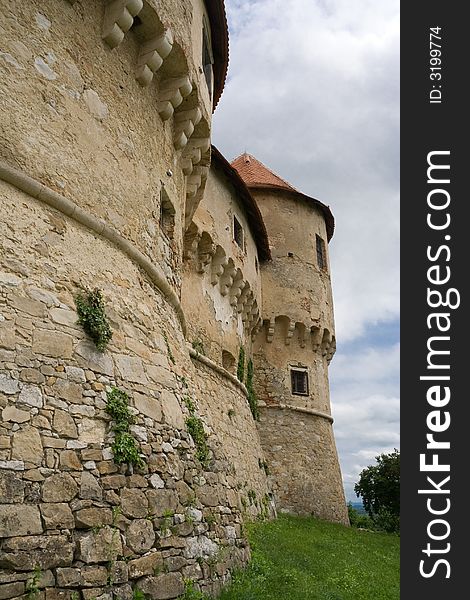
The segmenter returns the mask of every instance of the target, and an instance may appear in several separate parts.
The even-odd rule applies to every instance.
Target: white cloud
[[[300,190],[330,205],[336,219],[336,230],[330,246],[337,338],[339,347],[349,340],[347,355],[336,354],[331,367],[332,396],[336,434],[348,495],[359,471],[379,452],[392,450],[398,443],[398,347],[370,348],[361,354],[351,346],[383,323],[397,321],[399,314],[399,209],[398,203],[399,41],[399,0],[256,0],[226,0],[231,31],[229,79],[214,118],[214,142],[230,160],[245,150],[251,153]]]

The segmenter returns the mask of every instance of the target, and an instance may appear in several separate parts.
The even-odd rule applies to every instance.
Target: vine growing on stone
[[[131,413],[129,409],[129,397],[126,392],[114,387],[107,394],[107,399],[106,410],[115,422],[113,429],[115,435],[115,439],[112,445],[113,457],[116,464],[128,463],[138,467],[143,467],[144,463],[139,453],[139,447],[137,442],[130,431],[130,426],[135,423],[135,418]]]
[[[207,467],[209,460],[209,448],[207,444],[207,437],[202,420],[193,414],[185,420],[188,431],[193,439],[196,447],[196,456],[203,467]]]
[[[90,291],[86,290],[78,293],[75,297],[75,302],[78,315],[78,323],[82,326],[84,330],[91,338],[99,351],[104,352],[108,344],[112,337],[112,331],[106,315],[102,294],[100,290],[96,289]]]
[[[245,350],[243,346],[240,346],[238,361],[237,372],[237,378],[242,382],[244,381],[245,371]]]
[[[250,358],[247,365],[247,375],[246,386],[248,394],[248,400],[251,412],[255,420],[259,420],[259,411],[257,398],[254,390],[253,383],[254,367],[252,359]]]

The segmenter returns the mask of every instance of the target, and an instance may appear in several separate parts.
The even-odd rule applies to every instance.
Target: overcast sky
[[[336,232],[330,244],[330,253],[338,349],[330,367],[331,395],[336,440],[340,457],[347,499],[356,500],[353,487],[361,470],[374,462],[375,456],[399,446],[399,100],[399,0],[226,0],[231,35],[229,77],[214,118],[213,141],[229,160],[247,150],[300,190],[321,200],[332,208],[336,221]]]

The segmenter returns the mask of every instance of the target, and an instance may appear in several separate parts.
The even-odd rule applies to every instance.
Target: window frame
[[[210,29],[208,22],[205,16],[203,17],[202,38],[202,69],[209,93],[211,100],[213,95],[214,79],[213,66],[214,62]]]
[[[237,245],[241,251],[245,253],[245,231],[240,219],[234,214],[233,215],[232,224],[232,228],[233,240]],[[237,232],[240,234],[237,236]],[[238,236],[241,235],[241,238]]]
[[[159,196],[160,203],[159,212],[159,228],[164,237],[170,242],[174,240],[174,236],[176,223],[176,211],[172,203],[163,183],[162,183]]]
[[[309,385],[309,374],[307,368],[299,367],[290,367],[291,391],[291,395],[305,396],[310,396]],[[297,386],[296,377],[301,374],[304,380],[304,385],[301,387],[306,391],[299,391],[297,388],[300,386]]]
[[[316,251],[317,265],[321,271],[328,272],[328,266],[326,252],[326,247],[325,242],[322,237],[316,234]]]

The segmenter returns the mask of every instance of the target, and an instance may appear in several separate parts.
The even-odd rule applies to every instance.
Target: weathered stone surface
[[[18,431],[13,435],[12,456],[12,460],[20,460],[40,466],[44,458],[41,437],[37,429],[30,426],[28,426],[23,429]]]
[[[61,332],[48,330],[35,329],[33,335],[33,352],[44,355],[54,357],[71,358],[73,345],[72,337],[69,335]]]
[[[19,389],[19,385],[18,381],[12,378],[9,374],[5,373],[0,373],[0,392],[1,392],[7,395],[11,395],[16,393]]]
[[[58,379],[53,388],[59,397],[71,403],[78,404],[82,401],[82,387],[80,384],[61,379]]]
[[[172,427],[179,429],[184,429],[185,425],[185,421],[184,416],[178,401],[174,393],[167,390],[162,390],[161,397],[161,404],[166,423]]]
[[[167,573],[156,576],[144,577],[139,583],[139,587],[144,594],[148,594],[152,598],[156,600],[167,600],[176,598],[184,592],[184,584],[182,576],[180,573]]]
[[[39,510],[37,506],[30,505],[8,504],[0,504],[0,537],[8,537],[39,534],[43,531]]]
[[[214,542],[204,535],[200,535],[202,536],[187,538],[186,541],[186,547],[183,552],[183,555],[187,558],[206,558],[214,556],[218,551],[218,545]]]
[[[162,479],[158,474],[154,473],[150,478],[150,482],[152,486],[156,489],[163,489],[165,485],[164,481]]]
[[[86,382],[86,380],[85,371],[81,368],[73,366],[66,366],[65,369],[68,379],[73,382],[82,383]]]
[[[24,593],[25,589],[25,583],[18,581],[19,582],[7,583],[9,584],[0,585],[0,600],[4,600],[20,596]]]
[[[114,357],[116,366],[123,380],[126,381],[138,383],[147,383],[147,378],[143,366],[142,360],[139,358],[126,355],[116,355]]]
[[[40,302],[23,297],[15,295],[10,295],[10,301],[11,305],[16,309],[29,315],[35,317],[43,318],[45,315],[46,306],[41,302]]]
[[[60,473],[52,475],[45,480],[42,491],[42,498],[44,502],[49,502],[54,503],[71,501],[76,495],[78,491],[78,487],[74,479],[67,473]]]
[[[24,461],[20,460],[9,460],[11,461],[0,460],[0,469],[10,469],[16,471],[24,471],[25,469]]]
[[[153,575],[156,570],[160,570],[163,566],[163,559],[160,552],[153,552],[145,556],[129,561],[128,565],[129,571],[129,578],[133,579],[148,575]]]
[[[96,532],[92,531],[77,537],[77,558],[88,564],[93,563],[107,562],[111,560],[115,560],[117,556],[122,554],[122,545],[120,533],[118,529],[106,526]]]
[[[205,506],[214,507],[219,505],[219,498],[218,491],[216,486],[205,485],[198,488],[197,492],[197,496],[201,503],[205,505]]]
[[[148,500],[149,511],[151,515],[160,517],[171,512],[175,512],[178,505],[178,496],[174,490],[160,489],[150,490],[146,492]]]
[[[65,411],[58,409],[54,410],[54,417],[52,425],[53,429],[61,436],[74,439],[78,437],[78,433],[76,425],[74,419]]]
[[[92,507],[79,510],[74,513],[76,528],[87,528],[100,527],[104,525],[111,525],[113,518],[111,509],[105,508]]]
[[[175,571],[179,571],[186,565],[188,561],[184,557],[180,556],[172,556],[167,559],[165,563],[166,567],[167,567],[168,571],[172,572]]]
[[[33,407],[40,408],[43,406],[43,399],[41,389],[37,386],[29,384],[25,384],[22,389],[19,396],[19,402]]]
[[[21,410],[12,405],[9,405],[3,409],[2,414],[2,418],[4,422],[9,421],[17,423],[22,423],[30,420],[30,413],[26,411]]]
[[[83,470],[83,465],[77,454],[74,450],[65,450],[60,453],[60,467],[65,470]]]
[[[106,567],[102,566],[97,566],[86,566],[81,569],[82,573],[82,577],[83,585],[88,587],[103,586],[107,584],[108,578],[108,571]]]
[[[16,341],[15,332],[14,327],[7,323],[0,322],[0,348],[6,348],[4,349],[14,350],[16,346]]]
[[[121,491],[121,506],[123,514],[129,517],[140,518],[147,516],[148,510],[148,501],[144,492],[139,489],[128,489],[126,488]]]
[[[72,529],[74,526],[74,521],[72,513],[68,504],[62,503],[49,503],[45,504],[41,504],[41,513],[46,529]]]
[[[136,520],[133,520],[126,531],[126,540],[131,549],[138,554],[142,554],[147,551],[152,547],[155,540],[155,531],[154,533],[152,522],[146,519],[140,519]]]
[[[142,394],[135,393],[134,398],[134,402],[136,409],[140,412],[153,419],[161,423],[162,414],[162,410],[160,404],[158,400],[150,396],[145,396]]]
[[[85,340],[78,344],[75,350],[76,354],[84,359],[86,368],[108,376],[114,376],[114,365],[111,357],[107,354],[99,352],[91,341]]]
[[[21,478],[14,472],[5,471],[0,473],[0,501],[5,504],[18,503],[22,503],[24,498],[24,484]]]
[[[101,500],[103,493],[98,481],[91,473],[85,471],[81,473],[80,488],[80,498],[84,499]]]
[[[104,421],[92,418],[84,417],[81,421],[79,425],[79,440],[85,443],[102,443],[104,440],[106,430],[106,426]]]
[[[77,314],[74,312],[66,309],[58,308],[52,308],[49,312],[51,319],[56,323],[67,326],[72,327],[76,326],[77,322]]]
[[[176,482],[174,488],[178,495],[180,503],[184,505],[188,504],[194,496],[194,491],[182,480]]]
[[[20,373],[20,379],[28,383],[32,383],[39,384],[44,383],[45,379],[44,375],[37,369],[31,368],[24,368]]]
[[[58,568],[56,571],[57,585],[63,587],[79,587],[83,582],[80,568],[65,567],[67,568]]]
[[[35,536],[7,538],[4,542],[2,548],[3,552],[0,558],[0,567],[19,570],[17,571],[33,571],[37,566],[43,570],[52,568],[71,565],[73,558],[73,546],[68,537],[61,535],[53,536]]]

